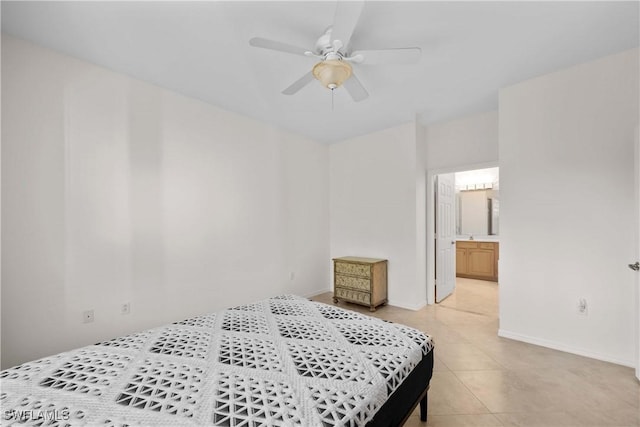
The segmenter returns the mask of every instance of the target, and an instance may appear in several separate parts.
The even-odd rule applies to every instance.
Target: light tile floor
[[[429,416],[426,424],[420,422],[417,409],[407,423],[406,427],[443,426],[640,426],[640,385],[635,377],[633,369],[520,342],[498,337],[498,284],[491,282],[458,278],[455,293],[441,303],[416,311],[390,306],[379,307],[375,313],[369,313],[368,308],[341,302],[340,306],[388,320],[408,325],[429,333],[435,341],[435,366],[429,394]],[[332,293],[325,293],[311,299],[332,304]]]

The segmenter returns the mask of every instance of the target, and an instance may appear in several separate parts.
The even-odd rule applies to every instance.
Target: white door
[[[438,174],[435,181],[436,185],[436,271],[436,302],[440,302],[454,291],[455,287],[455,190],[455,174]]]
[[[638,271],[638,263],[640,260],[640,141],[639,128],[636,126],[635,135],[635,181],[636,203],[636,216],[637,220],[636,229],[636,259],[632,261],[630,268],[634,268],[633,262],[635,262],[636,275],[635,282],[636,296],[637,336],[637,355],[636,376],[640,381],[640,271]]]

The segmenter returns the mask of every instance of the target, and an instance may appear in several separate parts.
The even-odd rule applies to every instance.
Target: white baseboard
[[[389,301],[388,304],[397,307],[411,310],[416,311],[421,309],[427,305],[427,301],[420,301],[416,303],[412,304],[406,304],[400,303],[396,301]]]
[[[334,290],[330,287],[329,288],[321,289],[320,289],[313,291],[307,292],[302,295],[304,298],[309,298],[317,296],[324,293],[331,292]]]
[[[498,329],[498,336],[532,344],[557,350],[582,356],[629,367],[635,367],[635,362],[633,361],[621,359],[604,354],[566,345],[562,343],[525,335],[509,331],[502,329]]]

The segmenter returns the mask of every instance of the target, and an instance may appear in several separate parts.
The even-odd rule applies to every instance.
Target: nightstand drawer
[[[335,286],[337,287],[350,288],[363,291],[370,292],[371,290],[371,280],[367,278],[356,277],[352,276],[347,276],[336,273],[335,280]]]
[[[371,297],[370,293],[361,292],[353,290],[343,288],[335,287],[335,297],[346,299],[344,300],[355,302],[369,305],[371,302]]]
[[[335,262],[335,272],[337,273],[370,278],[371,274],[371,265],[353,263],[339,262]]]

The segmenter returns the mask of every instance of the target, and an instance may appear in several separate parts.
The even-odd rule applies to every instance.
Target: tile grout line
[[[457,374],[456,371],[451,371],[459,382],[471,393],[476,400],[478,400],[487,411],[487,413],[493,415],[497,419],[494,414],[496,414],[495,413],[491,411],[485,403],[485,402],[480,399],[468,386]],[[494,370],[483,370],[486,371],[496,371]],[[461,371],[464,372],[469,372],[467,371]],[[502,425],[502,423],[499,419],[498,422],[499,420]]]

